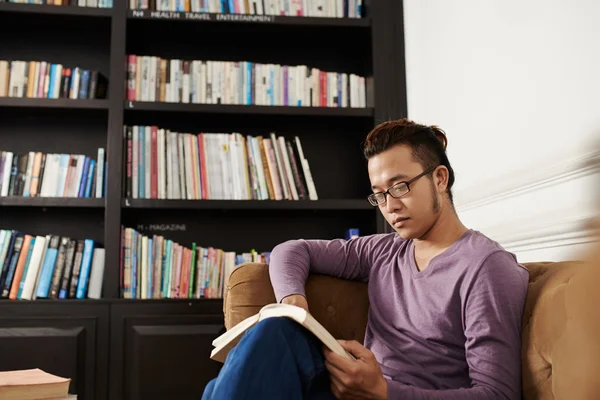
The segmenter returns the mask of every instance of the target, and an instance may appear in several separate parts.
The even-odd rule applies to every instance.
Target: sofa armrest
[[[368,299],[367,284],[363,282],[351,281],[323,275],[309,275],[306,286],[306,294],[310,313],[337,339],[356,340],[363,343],[367,321],[369,304]],[[246,318],[257,313],[264,306],[276,301],[269,275],[267,264],[253,263],[244,263],[235,268],[229,278],[224,296],[223,308],[225,319],[225,328],[229,329]]]

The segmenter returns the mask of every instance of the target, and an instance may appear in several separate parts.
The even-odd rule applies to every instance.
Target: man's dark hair
[[[410,146],[414,160],[422,165],[424,170],[440,165],[445,166],[449,172],[447,191],[451,202],[453,205],[453,196],[451,190],[455,180],[454,172],[451,166],[446,153],[447,139],[445,132],[437,126],[428,126],[416,123],[406,118],[384,122],[378,125],[370,132],[365,140],[363,148],[363,153],[367,160],[381,153],[394,146],[403,144]]]

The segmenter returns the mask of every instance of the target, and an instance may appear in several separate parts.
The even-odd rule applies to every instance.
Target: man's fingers
[[[361,344],[354,340],[349,341],[343,340],[337,340],[343,348],[354,356],[358,359],[367,357],[371,354],[368,349],[367,349]]]
[[[353,361],[348,360],[338,355],[332,351],[325,347],[324,348],[324,356],[327,361],[334,365],[339,369],[345,372],[347,372],[351,369]]]

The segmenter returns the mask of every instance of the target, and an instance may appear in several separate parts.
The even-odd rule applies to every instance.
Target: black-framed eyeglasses
[[[386,193],[395,198],[399,198],[406,195],[410,192],[410,184],[414,182],[418,179],[422,177],[435,170],[438,167],[436,166],[426,170],[408,181],[399,182],[395,184],[388,188],[385,192],[381,192],[370,194],[367,198],[371,205],[376,206],[382,205],[386,202],[387,198]]]

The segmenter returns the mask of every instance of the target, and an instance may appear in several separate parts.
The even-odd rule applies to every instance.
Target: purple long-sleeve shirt
[[[305,283],[309,272],[368,282],[370,307],[364,345],[374,353],[388,383],[388,399],[418,400],[423,399],[465,400],[470,399],[521,399],[521,323],[529,276],[527,269],[518,263],[513,255],[478,231],[469,230],[444,252],[432,259],[426,269],[419,273],[414,260],[414,242],[399,237],[396,233],[372,235],[349,240],[291,240],[276,246],[271,253],[270,274],[277,301],[291,294],[305,294]]]

